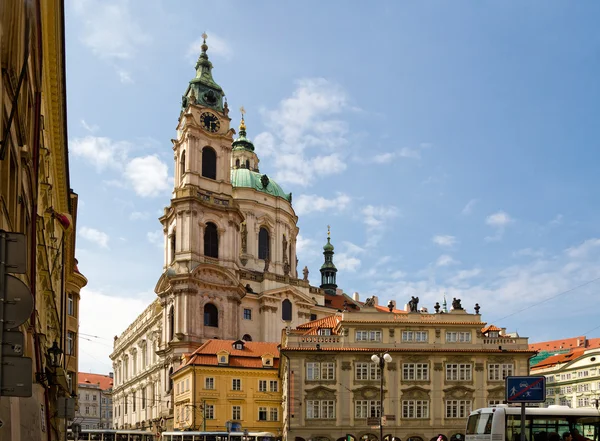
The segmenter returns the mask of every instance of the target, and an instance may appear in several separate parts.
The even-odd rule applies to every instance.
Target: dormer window
[[[244,348],[245,342],[241,340],[237,340],[239,341],[235,341],[232,346],[233,346],[234,349],[239,350],[243,350]]]
[[[263,367],[272,367],[273,365],[273,360],[272,355],[266,355],[262,357]]]
[[[329,336],[331,335],[331,329],[327,328],[323,328],[318,330],[318,335]]]
[[[498,338],[499,336],[499,331],[489,331],[488,333],[488,337],[494,338]]]
[[[226,363],[227,361],[227,357],[223,355],[223,356],[220,357],[220,361],[218,362],[222,363]]]
[[[229,353],[225,352],[221,352],[217,354],[218,365],[219,364],[228,364],[229,362]]]

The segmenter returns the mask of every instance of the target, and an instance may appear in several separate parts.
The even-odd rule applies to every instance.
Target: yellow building
[[[77,270],[75,256],[75,224],[77,208],[77,195],[70,189],[66,121],[65,54],[64,31],[64,1],[39,1],[1,0],[0,5],[0,63],[2,72],[0,86],[0,227],[3,235],[24,237],[26,255],[24,271],[12,275],[24,283],[33,301],[33,311],[24,323],[12,330],[14,336],[23,335],[23,345],[3,345],[3,350],[9,347],[22,347],[22,353],[3,354],[3,366],[21,366],[8,382],[19,376],[20,389],[4,390],[0,402],[0,420],[4,423],[0,435],[0,441],[64,440],[66,419],[60,415],[58,406],[77,393],[78,352],[77,337],[79,325],[78,311],[79,291],[88,281]],[[30,375],[29,381],[20,380]],[[10,321],[10,313],[4,318]],[[31,367],[25,365],[31,360]]]
[[[270,432],[277,436],[281,435],[282,413],[281,403],[282,397],[279,375],[279,352],[277,343],[252,342],[214,339],[206,342],[193,353],[185,356],[181,366],[171,377],[174,401],[174,430],[187,430],[226,431],[229,423],[232,431]]]

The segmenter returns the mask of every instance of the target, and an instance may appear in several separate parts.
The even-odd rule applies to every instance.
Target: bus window
[[[493,413],[480,413],[478,414],[474,414],[469,417],[467,423],[467,429],[466,434],[470,435],[481,434],[491,434],[492,428]]]

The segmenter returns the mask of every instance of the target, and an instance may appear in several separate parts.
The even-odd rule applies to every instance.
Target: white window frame
[[[215,418],[215,406],[212,404],[205,404],[204,413],[205,418],[208,420],[214,420]]]
[[[232,381],[232,391],[241,391],[241,379],[239,378],[233,378]]]
[[[382,341],[382,330],[357,330],[355,333],[355,341],[371,341],[378,342]]]
[[[268,421],[268,411],[267,407],[261,406],[262,407],[258,407],[258,421]],[[261,418],[261,415],[264,414],[264,418]]]
[[[488,381],[504,381],[506,377],[514,375],[514,363],[495,363],[493,364],[488,364]]]
[[[205,389],[208,390],[214,390],[215,388],[215,381],[214,377],[205,377]]]
[[[355,419],[378,418],[380,415],[380,404],[379,400],[356,400],[355,403]]]
[[[279,384],[278,380],[269,380],[269,391],[272,392],[278,392],[279,388]]]
[[[267,380],[259,380],[259,392],[267,392]]]
[[[449,419],[460,418],[467,418],[471,411],[472,405],[472,400],[446,400],[445,405],[445,417]]]
[[[446,343],[470,343],[472,335],[470,331],[446,331]]]
[[[402,418],[411,419],[429,419],[429,400],[402,400]]]
[[[403,363],[402,368],[402,377],[403,381],[429,381],[429,363]]]
[[[243,313],[243,319],[246,320],[252,320],[252,309],[248,308],[244,308]],[[247,315],[247,311],[248,313],[248,318]]]
[[[269,421],[279,421],[279,409],[276,407],[273,407],[269,408]]]
[[[355,381],[365,381],[380,380],[381,372],[379,365],[371,362],[359,362],[355,364]]]
[[[237,405],[233,405],[232,408],[232,420],[234,420],[238,421],[242,419],[241,416],[241,406]]]
[[[446,381],[472,381],[472,363],[447,363],[446,366]]]
[[[428,331],[426,330],[413,331],[407,330],[403,330],[401,337],[403,342],[424,343],[428,342]]]
[[[335,419],[335,410],[336,404],[334,400],[306,400],[306,419]]]

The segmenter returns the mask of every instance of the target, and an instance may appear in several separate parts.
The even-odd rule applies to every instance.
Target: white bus
[[[562,441],[564,433],[568,432],[573,435],[573,441],[600,441],[600,410],[593,408],[571,408],[567,406],[551,405],[546,408],[536,407],[526,407],[525,430],[525,441]],[[521,407],[516,407],[505,405],[498,405],[494,407],[478,409],[470,413],[467,423],[466,434],[466,441],[521,441]]]

